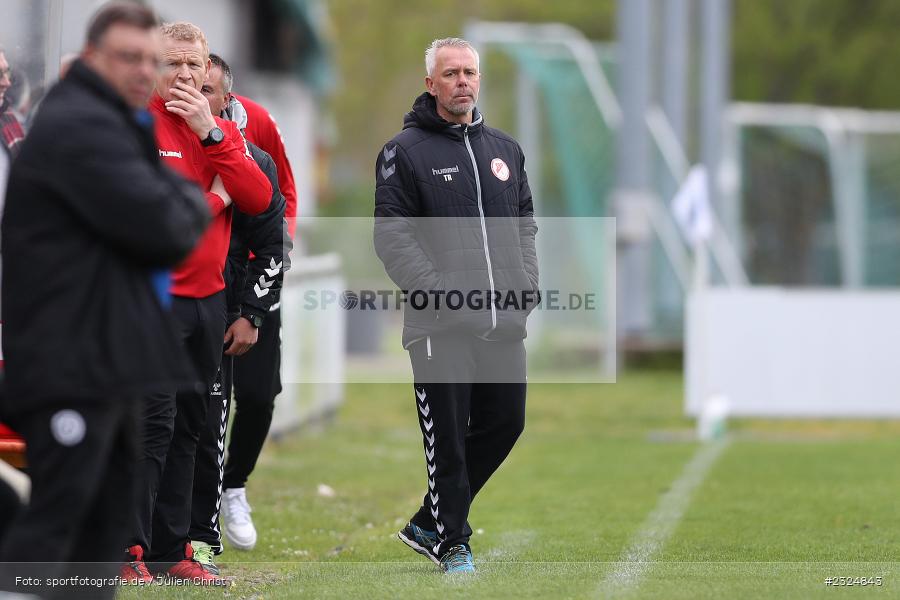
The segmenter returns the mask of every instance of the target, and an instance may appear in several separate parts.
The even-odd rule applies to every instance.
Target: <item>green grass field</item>
[[[479,571],[475,577],[448,577],[400,543],[394,535],[418,505],[425,486],[424,462],[411,390],[399,385],[355,385],[347,388],[347,400],[333,424],[316,431],[308,431],[267,447],[247,491],[261,539],[253,553],[228,550],[220,558],[224,573],[236,579],[226,590],[166,587],[122,590],[120,598],[196,598],[219,597],[275,600],[293,598],[647,598],[684,599],[729,598],[900,598],[900,501],[900,422],[732,422],[730,441],[688,499],[682,515],[670,523],[672,535],[658,541],[645,563],[621,562],[640,535],[658,535],[645,521],[667,498],[700,446],[691,437],[693,423],[681,415],[682,381],[679,373],[654,371],[627,374],[608,385],[531,385],[526,430],[515,450],[475,502],[469,519],[476,531],[471,543]],[[828,587],[826,577],[883,577],[881,586]],[[318,494],[319,483],[335,489],[333,498]]]

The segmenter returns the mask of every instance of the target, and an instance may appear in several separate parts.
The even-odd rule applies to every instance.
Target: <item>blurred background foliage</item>
[[[566,23],[580,29],[589,39],[611,43],[615,38],[616,14],[614,0],[559,0],[551,3],[543,0],[460,0],[453,2],[414,4],[399,0],[334,0],[328,3],[336,44],[332,44],[339,80],[329,104],[335,125],[329,178],[333,187],[324,199],[321,215],[371,215],[375,156],[384,142],[401,129],[402,118],[424,86],[423,50],[434,38],[462,34],[466,21],[477,20]],[[732,92],[733,100],[804,103],[892,110],[900,109],[900,35],[900,2],[889,0],[733,0],[733,37]],[[510,62],[492,53],[483,58],[485,86],[493,84],[492,95],[514,94]],[[513,114],[485,114],[488,123],[508,130],[514,121]]]
[[[900,21],[900,3],[895,0],[736,0],[734,6],[733,53],[733,93],[735,100],[809,103],[838,106],[853,106],[868,109],[896,110],[900,105],[900,79],[896,75],[900,66],[900,37],[897,32]]]

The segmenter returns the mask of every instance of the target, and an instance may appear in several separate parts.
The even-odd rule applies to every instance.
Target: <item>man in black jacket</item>
[[[285,270],[290,268],[288,253],[292,247],[285,219],[286,201],[280,190],[275,162],[267,153],[248,140],[247,145],[254,160],[270,181],[273,191],[269,207],[263,214],[252,216],[235,211],[225,272],[228,325],[225,338],[226,347],[218,380],[211,393],[206,427],[201,434],[195,470],[190,536],[195,558],[214,574],[220,573],[212,558],[223,551],[220,526],[220,506],[224,512],[232,500],[224,497],[225,454],[224,445],[230,406],[231,389],[238,384],[256,386],[266,397],[279,379],[280,358],[279,343],[280,323],[267,323],[268,319],[279,319],[277,310]],[[247,126],[247,115],[242,106],[231,94],[232,76],[230,67],[219,55],[210,54],[211,68],[201,91],[207,97],[212,113],[234,122],[243,134]],[[235,531],[229,531],[228,541],[237,548],[252,549],[257,535],[251,525],[252,538],[235,537]],[[256,422],[262,421],[267,432],[272,414],[272,405],[252,406]],[[233,529],[239,525],[232,521],[229,525]]]
[[[16,586],[14,575],[66,576],[74,574],[113,577],[116,573],[134,500],[132,471],[138,456],[139,398],[161,386],[196,388],[199,382],[177,341],[165,306],[168,280],[164,270],[184,260],[202,234],[210,218],[202,191],[161,164],[146,106],[155,82],[157,59],[156,17],[149,9],[133,3],[115,3],[102,8],[90,25],[82,58],[47,96],[11,170],[2,225],[2,330],[7,386],[2,415],[24,436],[33,485],[31,503],[6,536],[0,550],[4,586],[14,591],[73,597],[113,597],[116,587],[76,589],[69,584],[46,590]],[[72,561],[95,562],[92,571]],[[22,563],[38,563],[29,572]]]
[[[422,505],[398,537],[450,573],[474,571],[467,520],[471,501],[508,454],[524,427],[525,399],[525,321],[538,300],[538,268],[535,247],[536,228],[522,150],[511,137],[485,125],[476,105],[479,86],[478,54],[469,43],[456,37],[434,41],[426,52],[426,92],[419,96],[404,120],[403,130],[384,146],[376,161],[375,248],[390,277],[406,295],[403,343],[410,353],[418,413],[426,457],[428,488]]]

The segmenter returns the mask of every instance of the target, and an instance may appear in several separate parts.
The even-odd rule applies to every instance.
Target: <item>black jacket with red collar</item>
[[[250,216],[239,211],[235,213],[232,225],[232,232],[225,272],[227,309],[230,321],[241,315],[252,315],[264,320],[268,313],[279,308],[284,274],[290,267],[289,253],[293,246],[285,223],[286,201],[280,190],[276,165],[270,155],[250,142],[246,142],[251,154],[259,167],[266,175],[273,187],[271,202],[267,210],[260,215]]]

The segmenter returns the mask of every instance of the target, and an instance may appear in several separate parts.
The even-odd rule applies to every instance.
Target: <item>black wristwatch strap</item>
[[[224,132],[218,127],[213,127],[208,134],[208,135],[201,143],[204,147],[209,146],[216,145],[224,140]]]
[[[261,327],[263,323],[264,319],[261,315],[251,312],[243,313],[240,316],[246,319],[257,329]]]

